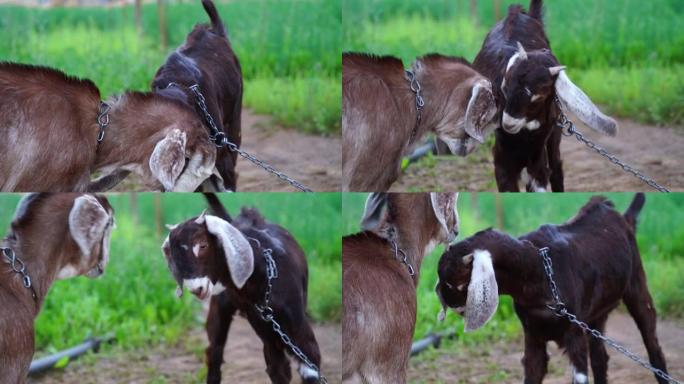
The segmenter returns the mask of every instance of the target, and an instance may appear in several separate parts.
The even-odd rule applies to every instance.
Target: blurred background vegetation
[[[207,206],[201,194],[126,194],[107,194],[114,208],[117,226],[112,235],[110,261],[103,276],[94,280],[82,277],[56,282],[50,290],[43,308],[36,322],[36,355],[43,355],[80,343],[87,337],[114,334],[117,346],[124,349],[137,348],[159,343],[174,343],[182,339],[190,327],[200,327],[203,323],[200,301],[187,293],[181,300],[175,297],[175,282],[169,272],[160,247],[168,232],[164,224],[181,222],[199,214]],[[220,198],[231,214],[236,216],[242,206],[256,207],[271,222],[282,226],[292,233],[304,250],[309,263],[309,292],[316,292],[308,296],[308,313],[317,322],[337,322],[341,314],[341,215],[340,194],[332,193],[300,194],[266,193],[223,194]],[[0,225],[5,235],[21,195],[1,194],[0,199]]]
[[[553,51],[562,64],[567,66],[569,76],[598,103],[605,105],[609,113],[649,123],[684,125],[684,37],[681,20],[684,16],[684,2],[677,0],[596,0],[590,1],[554,0],[545,2],[544,20]],[[530,1],[519,0],[342,0],[343,51],[357,51],[402,57],[407,68],[417,56],[432,52],[465,57],[470,61],[474,59],[487,33],[497,21],[505,17],[509,4],[522,4],[526,10]]]
[[[245,83],[244,104],[258,113],[272,115],[277,122],[311,133],[327,134],[339,132],[340,127],[341,101],[340,81],[341,71],[341,18],[339,1],[297,0],[233,0],[225,3],[217,0],[216,5],[227,29],[233,48],[241,62]],[[134,6],[46,8],[0,5],[0,60],[51,66],[77,77],[89,78],[96,83],[105,97],[128,89],[147,91],[154,75],[169,53],[182,43],[195,24],[210,22],[199,1],[158,0],[161,7],[154,3],[142,4],[138,22]]]
[[[639,217],[637,240],[647,276],[650,292],[655,302],[659,317],[684,318],[684,281],[681,277],[681,272],[684,268],[684,236],[679,225],[684,219],[684,194],[665,194],[647,193],[646,203]],[[487,227],[493,227],[506,232],[513,236],[519,236],[535,230],[543,224],[560,224],[574,216],[594,193],[529,194],[460,193],[458,207],[460,219],[460,233],[457,240],[462,240]],[[441,323],[436,320],[441,307],[434,290],[437,279],[437,265],[444,248],[441,244],[430,254],[425,257],[421,267],[421,276],[418,288],[418,307],[417,322],[414,338],[421,339],[429,333],[455,329],[458,335],[455,340],[446,342],[464,345],[471,345],[516,338],[522,335],[522,327],[513,310],[512,301],[509,296],[501,296],[497,312],[487,325],[475,332],[463,335],[463,319],[452,311],[448,313],[446,320]],[[367,194],[344,193],[343,198],[343,235],[359,232],[359,224]],[[609,193],[604,195],[614,202],[618,211],[624,212],[635,194],[631,193]]]

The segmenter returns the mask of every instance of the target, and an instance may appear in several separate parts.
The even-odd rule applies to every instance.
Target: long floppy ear
[[[618,131],[618,126],[616,121],[602,113],[586,94],[570,80],[564,70],[561,69],[555,82],[555,87],[556,93],[564,109],[571,111],[574,114],[585,124],[591,128],[601,133],[611,136],[615,136]],[[553,67],[549,70],[553,74]]]
[[[217,237],[223,249],[232,280],[238,289],[242,288],[254,270],[254,257],[252,249],[248,241],[240,231],[226,221],[218,217],[210,215],[205,215],[205,222],[208,231]]]
[[[431,204],[434,213],[438,221],[446,233],[453,232],[447,227],[448,218],[452,215],[456,215],[455,219],[457,222],[456,204],[458,196],[458,193],[445,193],[431,192],[430,195]]]
[[[166,191],[173,190],[177,180],[182,172],[185,165],[185,150],[187,139],[186,133],[178,129],[173,129],[166,137],[157,143],[149,160],[149,166],[153,176],[161,183]]]
[[[105,228],[109,220],[109,215],[96,198],[91,195],[83,195],[76,198],[69,214],[68,222],[70,234],[78,246],[81,252],[85,256],[90,256],[94,246],[103,240]]]
[[[465,315],[465,331],[468,332],[475,330],[483,326],[495,313],[498,306],[498,287],[495,276],[491,255],[487,250],[475,250],[470,282],[468,288]]]
[[[485,129],[489,122],[488,116],[493,107],[495,109],[495,101],[494,96],[491,90],[491,84],[486,79],[475,83],[472,89],[471,97],[467,106],[465,117],[465,130],[467,134],[479,142],[484,144],[485,134]]]
[[[361,222],[361,226],[362,230],[375,232],[377,233],[382,232],[382,229],[387,222],[388,206],[388,193],[371,193],[368,197],[365,204],[363,216]]]

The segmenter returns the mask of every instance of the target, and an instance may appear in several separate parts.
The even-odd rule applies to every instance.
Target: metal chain
[[[424,100],[421,94],[422,89],[420,84],[417,79],[415,73],[409,70],[405,70],[405,73],[409,81],[411,91],[416,94],[415,101],[416,109],[417,113],[416,118],[416,123],[411,133],[410,140],[412,143],[417,133],[418,127],[421,121],[422,117],[422,111],[425,104]]]
[[[97,120],[99,127],[99,131],[97,139],[97,142],[100,143],[103,141],[106,127],[109,125],[109,117],[108,113],[112,107],[108,103],[101,101],[100,103],[100,107],[98,115]]]
[[[322,375],[318,366],[312,362],[300,348],[294,344],[289,336],[282,330],[281,325],[274,319],[274,312],[270,304],[272,294],[273,284],[272,280],[278,277],[277,265],[272,254],[272,249],[268,248],[262,248],[259,240],[255,238],[247,238],[254,241],[262,251],[262,255],[266,262],[267,286],[262,304],[254,304],[255,308],[266,323],[271,323],[273,331],[279,336],[281,340],[292,352],[298,359],[311,369],[317,373],[319,383],[323,384],[327,384],[327,379]]]
[[[210,131],[210,140],[218,147],[227,147],[230,151],[238,153],[242,157],[246,159],[282,180],[288,183],[297,189],[304,192],[313,192],[313,191],[294,179],[279,171],[272,166],[241,149],[234,143],[230,141],[224,133],[218,129],[213,118],[207,108],[205,98],[199,89],[199,85],[196,84],[189,87],[195,96],[197,104],[204,116],[206,122]],[[178,86],[174,83],[170,83],[169,86],[173,85]]]
[[[566,318],[572,323],[580,327],[585,332],[602,341],[611,347],[629,358],[643,367],[649,370],[658,377],[663,379],[672,384],[682,384],[660,369],[656,368],[614,340],[604,335],[599,331],[590,327],[588,324],[580,320],[573,314],[568,311],[565,304],[561,301],[558,289],[554,280],[551,259],[548,253],[549,247],[543,247],[538,251],[543,260],[544,267],[554,301],[553,305],[547,303],[547,307],[553,311],[556,316]]]
[[[414,276],[415,275],[415,271],[413,267],[408,260],[407,254],[403,250],[399,248],[397,242],[392,239],[389,240],[394,250],[395,258],[405,265],[408,270],[408,272],[410,276]]]
[[[612,163],[621,167],[623,171],[627,172],[638,178],[643,182],[647,184],[651,187],[661,192],[671,192],[667,188],[660,185],[654,180],[633,167],[623,162],[614,155],[610,154],[606,149],[586,138],[567,117],[562,111],[559,100],[555,98],[560,114],[558,118],[557,125],[562,131],[563,136],[575,136],[576,139],[595,151],[602,156],[606,158]]]

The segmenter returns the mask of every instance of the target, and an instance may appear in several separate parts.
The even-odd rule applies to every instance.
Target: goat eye
[[[207,244],[200,244],[200,248],[203,249],[205,249],[207,246]]]

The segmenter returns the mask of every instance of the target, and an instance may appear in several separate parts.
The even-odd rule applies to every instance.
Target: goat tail
[[[542,6],[543,0],[531,0],[530,2],[529,11],[529,15],[534,18],[540,20],[538,21],[542,21]]]
[[[636,229],[637,219],[638,216],[645,203],[645,194],[640,192],[636,194],[633,200],[628,208],[625,213],[624,216],[629,225],[634,229]]]
[[[233,219],[217,197],[215,193],[203,193],[204,196],[209,206],[210,212],[223,219],[231,223],[232,223]]]
[[[227,33],[224,26],[222,21],[214,4],[211,0],[202,0],[202,4],[211,21],[212,28],[214,32],[224,37],[227,37]]]

